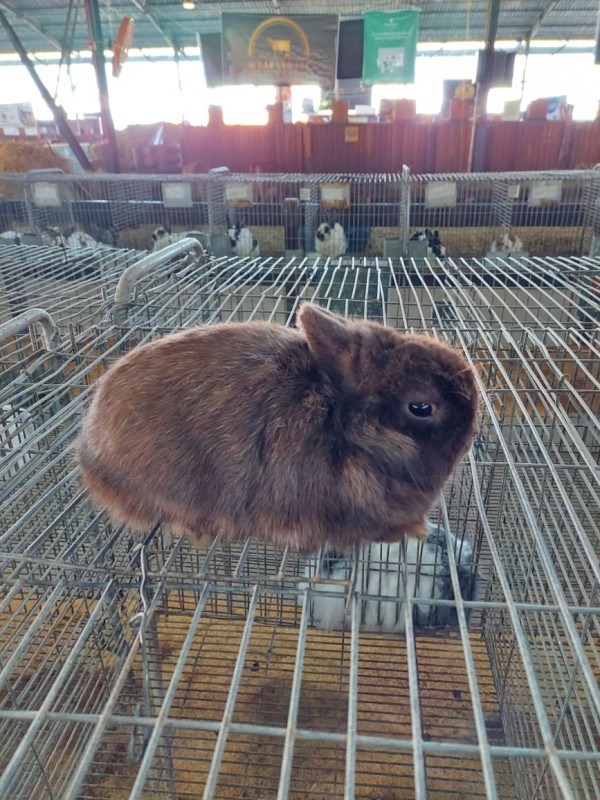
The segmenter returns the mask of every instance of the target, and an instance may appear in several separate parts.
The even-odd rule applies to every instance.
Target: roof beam
[[[152,9],[145,7],[146,0],[130,0],[136,9],[142,13],[162,36],[173,50],[177,52],[178,49],[172,37],[165,29],[155,13]]]
[[[4,0],[0,0],[0,10],[7,12],[16,17],[30,28],[34,30],[44,38],[62,53],[65,48],[64,43],[53,35],[47,32],[38,24],[34,18]]]
[[[550,0],[534,21],[529,31],[525,36],[525,40],[528,41],[536,37],[545,21],[559,3],[559,0]]]

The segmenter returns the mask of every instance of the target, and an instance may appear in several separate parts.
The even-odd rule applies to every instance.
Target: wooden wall
[[[357,141],[349,141],[352,137],[343,123],[305,125],[273,124],[266,126],[228,126],[213,124],[206,127],[168,126],[167,144],[181,144],[183,164],[197,163],[199,172],[218,166],[227,166],[233,172],[249,172],[256,163],[262,165],[262,171],[296,172],[392,172],[401,170],[403,164],[408,164],[414,173],[467,171],[471,128],[469,119],[427,122],[409,121],[396,123],[359,125]],[[600,162],[600,120],[592,122],[574,122],[529,120],[520,122],[490,121],[485,123],[484,171],[563,169],[590,167]]]

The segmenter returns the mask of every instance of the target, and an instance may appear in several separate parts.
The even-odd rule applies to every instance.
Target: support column
[[[494,51],[497,32],[500,4],[500,0],[489,0],[486,24],[486,34],[485,45],[482,58],[485,69],[478,74],[468,167],[469,171],[481,171],[484,164],[486,137],[486,127],[485,122],[488,96],[491,85]]]
[[[85,8],[90,38],[90,45],[98,89],[103,132],[108,143],[112,172],[119,173],[120,167],[116,136],[109,101],[103,40],[98,0],[85,0]]]

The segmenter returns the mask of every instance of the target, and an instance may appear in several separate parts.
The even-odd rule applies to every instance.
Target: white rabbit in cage
[[[390,600],[364,598],[361,604],[361,626],[364,630],[403,634],[405,630],[405,618],[402,600],[408,595],[415,598],[452,600],[454,596],[451,579],[445,529],[429,521],[427,541],[405,538],[405,551],[403,542],[364,545],[359,549],[357,587],[362,594]],[[346,607],[347,584],[353,571],[353,556],[329,551],[324,554],[321,576],[340,583],[300,583],[299,588],[304,591],[310,584],[313,590],[310,595],[310,618],[315,627],[327,630],[342,629],[350,624]],[[459,540],[450,533],[456,563],[461,594],[464,600],[473,599],[474,576],[472,547],[468,539]],[[449,606],[438,606],[417,602],[413,605],[415,626],[445,626],[455,621],[455,610]],[[305,567],[304,577],[311,578],[316,574],[318,562],[315,556]]]
[[[523,243],[522,239],[511,231],[505,229],[501,235],[493,240],[490,246],[490,252],[523,252]]]
[[[4,239],[11,243],[19,245],[21,244],[21,236],[20,232],[12,230],[8,230],[0,233],[0,238]]]
[[[77,226],[67,230],[63,235],[65,246],[72,249],[104,249],[108,246],[97,241],[89,234],[79,227]]]
[[[228,233],[233,254],[241,258],[260,255],[260,247],[258,242],[248,227],[244,225],[240,226],[238,222],[234,226],[229,228]]]
[[[318,226],[315,238],[315,248],[317,253],[324,257],[338,257],[346,253],[348,244],[345,232],[342,226],[337,222],[332,225],[329,223],[322,223]]]

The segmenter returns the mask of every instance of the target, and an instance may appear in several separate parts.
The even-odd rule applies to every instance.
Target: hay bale
[[[285,229],[281,226],[256,226],[252,225],[250,228],[252,233],[259,243],[261,255],[280,255],[284,253],[285,247]]]
[[[68,160],[51,149],[47,144],[15,141],[0,142],[0,173],[25,173],[35,169],[41,169],[56,168],[61,169],[65,172],[71,172],[70,164]],[[11,200],[22,200],[22,183],[8,181],[0,181],[0,194]]]
[[[592,230],[575,226],[557,227],[531,227],[511,227],[511,232],[523,241],[523,250],[531,256],[571,256],[589,252],[591,247]],[[445,246],[447,255],[453,258],[482,258],[489,252],[491,245],[497,234],[497,230],[492,227],[449,227],[439,229],[440,239]],[[398,238],[400,234],[397,227],[371,228],[367,250],[367,255],[383,255],[383,241],[388,238]]]

